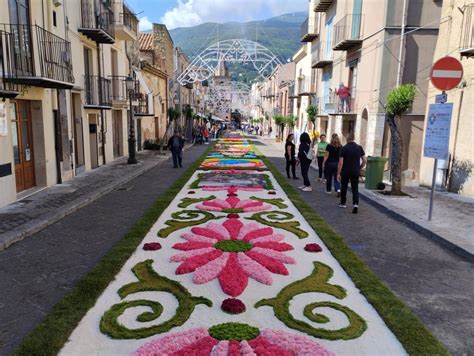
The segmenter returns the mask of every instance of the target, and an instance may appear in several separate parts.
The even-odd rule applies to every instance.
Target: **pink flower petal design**
[[[311,340],[307,337],[295,334],[292,334],[279,330],[264,329],[260,334],[261,336],[265,338],[271,343],[293,353],[295,355],[306,355],[329,356],[334,356],[335,354],[327,350],[322,346],[316,342]]]
[[[297,262],[290,256],[288,256],[282,253],[268,249],[261,248],[257,247],[256,247],[251,250],[251,251],[262,254],[266,256],[277,260],[287,264],[294,264]]]
[[[273,281],[272,277],[268,270],[259,263],[249,257],[244,253],[240,252],[238,255],[238,261],[243,270],[247,273],[248,276],[259,282],[264,284],[271,285]]]
[[[145,344],[132,354],[133,356],[167,355],[176,352],[204,338],[209,336],[208,332],[206,328],[199,328],[186,331],[174,333],[151,341]]]
[[[261,242],[253,243],[253,247],[258,247],[266,249],[270,249],[281,252],[293,250],[292,246],[286,243],[282,243],[274,242],[268,241],[270,242]]]
[[[211,252],[207,253],[196,256],[191,257],[185,261],[176,269],[175,274],[186,274],[194,271],[198,268],[208,263],[221,256],[223,252],[219,250],[214,250]]]
[[[244,291],[247,286],[248,282],[248,277],[247,275],[240,266],[237,260],[237,253],[230,253],[230,255],[226,265],[223,269],[219,275],[219,280],[222,290],[227,294],[231,296],[236,297]]]
[[[285,349],[271,343],[267,339],[260,335],[258,337],[248,342],[249,344],[258,355],[273,356],[271,355],[286,356],[294,356],[294,354],[289,351],[286,351]]]
[[[268,205],[263,205],[261,206],[247,207],[243,208],[244,212],[256,212],[270,209]]]
[[[288,275],[289,273],[287,269],[284,265],[284,264],[279,261],[259,253],[255,252],[251,250],[244,253],[248,256],[248,257],[254,260],[263,266],[271,272],[274,273],[282,275]]]
[[[250,242],[253,244],[264,242],[278,242],[283,240],[284,239],[284,235],[282,234],[273,234],[271,235],[265,236],[254,239]]]
[[[211,206],[207,206],[200,204],[195,207],[201,210],[210,211],[220,211],[224,210],[220,207]]]
[[[224,252],[221,256],[208,263],[203,266],[197,268],[193,276],[193,282],[197,284],[201,284],[206,283],[218,277],[221,272],[225,266],[227,262],[229,257],[229,253]]]
[[[228,232],[219,225],[214,223],[210,223],[205,227],[193,227],[191,230],[194,234],[203,236],[211,238],[218,240],[221,240],[228,239]]]
[[[248,341],[244,340],[240,342],[240,352],[241,356],[256,356],[257,354],[253,351],[252,347],[248,344]]]
[[[251,222],[245,225],[241,228],[237,237],[238,240],[242,240],[244,236],[248,234],[250,232],[256,230],[260,228],[260,225],[254,222]]]
[[[184,243],[177,243],[173,245],[173,248],[176,249],[185,251],[190,250],[198,249],[202,248],[211,247],[214,245],[212,243],[204,242],[186,242]]]
[[[249,241],[256,238],[273,234],[273,229],[269,227],[264,227],[266,228],[260,228],[253,231],[251,231],[245,235],[242,239],[244,241]]]
[[[201,242],[214,244],[218,242],[218,240],[213,238],[209,238],[204,236],[196,235],[192,233],[185,233],[181,235],[181,237],[191,242]]]
[[[210,356],[228,356],[229,342],[228,340],[222,340],[224,341],[220,341],[212,350],[210,354]]]
[[[235,207],[238,208],[246,208],[260,206],[264,205],[263,202],[251,200],[252,199],[242,199],[237,203]]]
[[[211,201],[207,201],[203,202],[203,205],[208,206],[215,207],[219,208],[224,209],[230,208],[231,206],[227,201],[220,199],[215,199]]]
[[[203,338],[192,344],[191,344],[184,348],[182,348],[172,354],[172,356],[188,356],[193,355],[197,356],[204,355],[209,355],[214,347],[218,344],[218,341],[210,336],[208,336]],[[199,350],[199,353],[196,353],[196,350]]]
[[[240,356],[240,342],[235,340],[231,340],[229,343],[228,354],[228,356]]]
[[[211,222],[207,225],[207,229],[213,231],[215,231],[220,234],[219,235],[223,236],[223,238],[227,240],[231,238],[231,236],[229,233],[229,232],[223,225],[215,223],[216,222]]]
[[[205,248],[186,251],[182,253],[174,255],[170,259],[171,262],[180,262],[184,261],[189,258],[194,256],[204,254],[212,251],[215,249],[213,247],[209,247]]]
[[[226,203],[228,204],[230,208],[234,208],[240,201],[239,197],[231,196],[226,199]]]
[[[237,239],[237,237],[241,228],[242,228],[243,224],[239,219],[228,219],[221,225],[224,226],[229,233],[231,239]]]

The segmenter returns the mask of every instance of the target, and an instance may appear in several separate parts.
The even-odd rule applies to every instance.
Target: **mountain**
[[[300,39],[300,27],[307,17],[307,13],[303,12],[296,12],[264,20],[240,23],[236,22],[229,22],[221,24],[213,23],[204,23],[196,26],[177,28],[170,31],[175,46],[181,47],[190,59],[215,42],[224,40],[237,38],[246,39],[258,42],[272,51],[283,63],[293,56],[297,49],[301,46]],[[255,78],[255,72],[251,65],[246,65],[234,64],[229,66],[231,71],[236,79],[247,82]]]

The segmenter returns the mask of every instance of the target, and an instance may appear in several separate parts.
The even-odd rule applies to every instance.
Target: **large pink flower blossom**
[[[211,336],[207,330],[203,328],[199,328],[173,334],[153,340],[140,348],[131,355],[133,356],[190,355],[229,356],[240,355],[253,356],[257,355],[272,356],[276,355],[289,356],[334,356],[334,354],[326,349],[321,345],[307,337],[278,330],[265,329],[261,331],[258,336],[250,340],[219,340]]]
[[[262,202],[249,199],[242,199],[242,200],[235,196],[230,195],[226,200],[220,199],[216,199],[209,201],[205,201],[201,204],[196,206],[199,209],[209,211],[220,211],[228,213],[254,212],[258,211],[269,210],[271,206]]]
[[[204,227],[193,227],[190,233],[185,233],[181,236],[188,242],[175,244],[173,248],[184,251],[171,257],[171,262],[183,262],[176,270],[175,274],[185,274],[193,272],[193,282],[197,284],[203,284],[217,278],[224,293],[234,297],[240,295],[248,285],[248,276],[261,283],[269,285],[273,284],[272,273],[288,276],[288,271],[284,264],[294,264],[295,260],[283,252],[294,249],[290,244],[280,242],[285,237],[281,234],[275,234],[271,227],[262,227],[258,224],[253,222],[244,225],[238,218],[230,218],[221,224],[213,222],[209,223]]]

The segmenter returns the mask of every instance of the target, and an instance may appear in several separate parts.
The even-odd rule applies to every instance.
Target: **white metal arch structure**
[[[218,42],[208,47],[193,59],[193,60],[177,79],[181,85],[190,84],[199,81],[203,81],[208,79],[213,75],[223,62],[234,63],[252,63],[254,67],[262,78],[267,78],[281,62],[269,49],[253,41],[242,39],[233,39]]]
[[[240,82],[233,81],[220,84],[214,84],[210,86],[208,96],[208,102],[215,113],[226,113],[236,109],[244,113],[248,112],[250,108],[250,87],[244,83]]]

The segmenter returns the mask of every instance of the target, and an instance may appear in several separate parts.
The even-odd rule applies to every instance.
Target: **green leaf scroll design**
[[[280,209],[285,209],[289,207],[284,203],[284,199],[280,198],[268,199],[251,196],[250,199],[253,200],[269,204],[273,205]]]
[[[276,297],[268,299],[262,299],[255,304],[255,308],[266,306],[271,306],[277,318],[285,324],[289,328],[301,331],[314,337],[331,340],[348,340],[357,338],[361,336],[367,328],[365,320],[356,313],[346,306],[341,305],[333,302],[316,302],[305,306],[303,314],[311,321],[323,324],[330,321],[327,316],[314,312],[315,309],[324,307],[331,308],[343,313],[347,318],[349,322],[348,326],[335,330],[320,328],[316,328],[305,322],[294,318],[289,309],[291,299],[300,294],[317,292],[331,295],[339,299],[344,299],[347,294],[344,288],[338,285],[334,285],[327,283],[333,274],[333,270],[328,266],[320,262],[313,262],[314,268],[310,276],[290,284],[281,290]]]
[[[179,208],[186,208],[193,204],[198,203],[200,203],[206,201],[210,201],[216,199],[216,196],[212,195],[212,196],[200,198],[192,198],[186,197],[181,199],[181,201],[178,205]]]
[[[283,229],[292,233],[297,236],[301,239],[309,237],[308,233],[300,228],[300,223],[297,221],[291,221],[291,219],[294,219],[294,215],[288,212],[276,211],[268,211],[266,212],[260,212],[256,213],[249,217],[247,219],[256,221],[265,225]]]
[[[163,307],[159,302],[150,300],[139,300],[127,301],[113,305],[102,317],[100,323],[100,331],[114,339],[140,339],[166,332],[175,327],[183,325],[189,318],[197,305],[202,304],[211,307],[212,303],[209,299],[202,297],[195,297],[191,295],[187,289],[177,282],[160,275],[154,271],[152,266],[153,260],[146,260],[135,265],[132,270],[139,281],[130,283],[120,288],[118,292],[119,296],[123,299],[129,295],[134,293],[150,291],[166,292],[171,294],[177,299],[179,304],[175,314],[172,318],[160,324],[151,326],[134,329],[130,329],[119,322],[119,317],[128,309],[140,306],[148,307],[152,311],[144,312],[137,316],[136,320],[139,322],[149,322],[155,320],[160,317],[163,311]]]
[[[175,212],[171,214],[172,220],[167,220],[164,224],[169,226],[158,231],[158,236],[164,238],[168,237],[172,233],[178,230],[188,227],[203,224],[211,220],[215,219],[219,219],[220,217],[206,211],[192,210],[180,210],[182,211]]]

